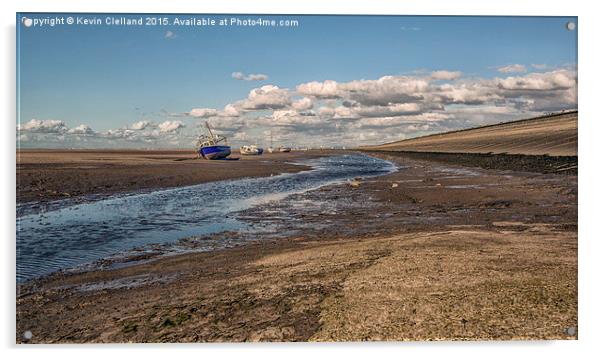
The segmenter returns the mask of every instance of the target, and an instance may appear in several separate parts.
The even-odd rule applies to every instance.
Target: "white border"
[[[599,166],[601,151],[597,150],[602,118],[596,104],[600,103],[598,85],[601,81],[598,67],[602,60],[600,53],[600,14],[591,1],[571,0],[522,1],[518,0],[440,0],[405,1],[371,0],[353,3],[349,0],[296,1],[276,2],[262,1],[226,0],[204,3],[182,0],[173,0],[152,3],[132,0],[107,0],[92,2],[62,0],[44,1],[21,0],[17,3],[2,3],[3,53],[1,57],[4,83],[2,87],[2,105],[4,109],[2,153],[3,160],[1,217],[3,230],[2,295],[3,323],[1,333],[5,353],[22,355],[57,354],[64,356],[100,356],[117,353],[132,353],[132,346],[116,345],[72,346],[14,346],[15,312],[14,256],[15,212],[14,208],[15,194],[15,12],[136,12],[308,14],[392,14],[415,15],[522,15],[579,16],[579,148],[580,158],[579,187],[581,192],[579,203],[579,341],[487,343],[371,343],[331,344],[258,344],[148,345],[136,347],[151,356],[194,354],[245,354],[267,356],[285,355],[300,356],[310,353],[351,355],[417,353],[474,356],[486,354],[493,356],[513,356],[545,353],[547,357],[586,354],[595,350],[600,332],[600,296],[599,280],[601,244],[596,225],[600,200]]]

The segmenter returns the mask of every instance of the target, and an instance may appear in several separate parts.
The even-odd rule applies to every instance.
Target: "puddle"
[[[312,170],[270,177],[222,181],[150,192],[123,195],[81,203],[70,201],[62,201],[36,210],[30,203],[25,207],[17,206],[17,282],[23,281],[59,270],[86,264],[117,254],[154,244],[169,244],[187,237],[200,237],[228,231],[244,232],[277,231],[269,222],[260,222],[259,227],[239,218],[238,213],[253,207],[268,206],[289,196],[318,188],[327,185],[346,181],[355,177],[370,177],[382,175],[395,171],[396,167],[390,162],[364,155],[356,154],[319,158],[300,163],[314,168]],[[214,249],[240,243],[224,239],[223,241],[209,240],[205,247],[201,245],[198,249]],[[297,202],[302,205],[308,202]]]

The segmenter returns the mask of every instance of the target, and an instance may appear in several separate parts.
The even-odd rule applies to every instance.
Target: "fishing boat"
[[[292,149],[289,147],[279,147],[278,151],[279,149],[279,151],[284,153],[289,152],[291,152]]]
[[[208,123],[206,121],[205,125],[207,129],[208,134],[203,134],[199,136],[197,142],[196,147],[199,158],[200,157],[211,160],[224,159],[231,154],[231,149],[227,142],[227,138],[218,134],[213,134],[213,133]]]
[[[245,145],[240,148],[240,154],[243,155],[262,155],[263,153],[263,148],[260,148],[255,145]]]

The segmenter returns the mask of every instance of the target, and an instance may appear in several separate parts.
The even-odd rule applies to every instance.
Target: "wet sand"
[[[164,257],[124,268],[69,274],[59,273],[19,286],[17,302],[17,342],[23,342],[22,333],[32,331],[31,343],[61,342],[317,341],[413,340],[576,339],[577,326],[577,176],[483,169],[389,154],[372,154],[397,163],[403,169],[393,174],[360,181],[358,189],[346,184],[329,186],[272,204],[273,216],[266,216],[265,207],[244,212],[248,221],[279,220],[283,228],[300,219],[307,227],[294,237],[262,241],[224,250]],[[301,207],[290,204],[301,199]]]
[[[302,171],[309,167],[290,163],[298,160],[324,155],[321,151],[265,154],[261,156],[241,156],[234,152],[231,157],[240,157],[240,161],[230,161],[197,159],[193,151],[154,151],[132,150],[117,151],[105,150],[19,150],[17,154],[17,202],[46,201],[90,195],[105,195],[149,189],[185,186],[218,180],[265,176]]]

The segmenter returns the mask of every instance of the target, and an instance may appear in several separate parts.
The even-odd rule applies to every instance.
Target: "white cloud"
[[[185,127],[184,123],[181,121],[166,121],[158,125],[159,131],[162,133],[169,133],[174,132],[181,128]]]
[[[452,71],[440,70],[438,71],[433,71],[431,74],[431,78],[435,80],[454,80],[459,78],[462,76],[462,72],[458,71]]]
[[[347,82],[327,81],[300,83],[294,91],[273,85],[265,85],[250,91],[247,98],[233,101],[221,110],[199,107],[186,112],[183,116],[207,119],[217,133],[242,141],[264,139],[261,132],[273,132],[276,143],[318,146],[343,145],[352,146],[396,140],[417,135],[457,129],[534,116],[544,112],[575,108],[577,103],[577,74],[575,66],[555,70],[509,75],[496,78],[463,77],[460,72],[443,70],[431,72],[422,71],[409,76],[386,76],[376,79],[360,79]],[[197,130],[181,130],[185,122],[168,120],[158,125],[144,119],[127,127],[95,133],[86,124],[70,129],[60,120],[32,120],[19,127],[18,137],[26,134],[27,140],[23,139],[24,145],[34,145],[45,140],[58,146],[79,145],[85,147],[95,142],[118,147],[149,145],[153,147],[180,145],[192,146]]]
[[[247,141],[250,139],[249,135],[245,132],[237,132],[232,136],[232,140],[237,141]]]
[[[232,78],[239,80],[244,80],[244,74],[241,72],[233,72],[232,74]]]
[[[324,99],[329,98],[340,98],[341,94],[338,89],[338,82],[331,80],[327,80],[323,82],[317,82],[315,81],[298,85],[296,89],[298,93],[308,96],[312,96],[318,98]]]
[[[103,137],[111,139],[127,139],[133,137],[136,133],[136,131],[130,129],[124,128],[121,128],[117,129],[112,129],[100,134],[101,137]]]
[[[297,100],[292,103],[292,107],[296,110],[300,111],[312,109],[313,107],[313,102],[310,98],[304,97],[298,100]]]
[[[532,67],[538,70],[543,70],[547,68],[548,67],[547,64],[531,64]]]
[[[31,119],[30,121],[18,127],[18,131],[26,131],[38,133],[65,133],[68,129],[64,121],[58,120],[45,120]]]
[[[287,89],[282,89],[277,86],[271,85],[265,85],[261,87],[251,90],[246,100],[242,101],[241,105],[243,109],[252,110],[281,109],[286,107],[291,104],[289,93]]]
[[[399,103],[386,106],[378,106],[358,107],[353,110],[358,116],[363,117],[386,117],[408,115],[419,114],[425,110],[421,104],[415,103]],[[442,105],[438,108],[441,109]]]
[[[175,33],[172,31],[168,31],[170,30],[166,31],[165,35],[164,36],[165,39],[175,39],[177,37]]]
[[[132,124],[131,127],[132,130],[143,130],[152,125],[151,124],[149,121],[142,120],[144,121],[139,121]]]
[[[527,71],[527,69],[524,65],[520,64],[513,64],[509,65],[500,67],[497,68],[497,71],[501,73],[522,73]]]
[[[234,105],[230,104],[229,104],[225,106],[223,111],[219,114],[222,116],[231,117],[237,117],[241,115],[241,113]]]
[[[377,128],[378,127],[385,128],[383,127],[401,126],[420,123],[421,124],[432,122],[438,122],[453,118],[453,114],[443,113],[422,113],[422,114],[402,116],[381,117],[367,118],[363,118],[351,124],[351,127],[358,129],[358,128],[373,127]]]
[[[245,75],[244,73],[240,72],[233,72],[231,76],[235,79],[237,80],[252,81],[263,81],[268,79],[268,76],[265,74],[251,74]]]
[[[358,80],[349,82],[341,83],[329,80],[322,82],[312,82],[301,84],[297,86],[297,91],[304,95],[322,99],[331,98],[342,98],[354,100],[364,105],[387,105],[393,103],[400,103],[416,101],[421,99],[428,87],[428,80],[422,78],[403,76],[385,76],[375,80]]]
[[[92,130],[89,126],[84,124],[81,124],[78,126],[68,130],[67,132],[68,134],[87,135],[92,135],[96,134],[94,130]]]
[[[208,108],[193,108],[189,113],[190,116],[202,118],[207,118],[211,117],[216,116],[218,115],[218,111],[216,109]]]
[[[470,104],[475,105],[482,104],[488,101],[492,101],[501,99],[501,96],[497,93],[498,89],[493,86],[487,81],[477,81],[473,82],[467,82],[455,84],[445,84],[432,88],[430,95],[434,101],[440,102],[446,104]]]
[[[551,72],[539,73],[531,73],[525,76],[513,77],[509,77],[502,79],[496,79],[496,83],[500,89],[509,90],[547,91],[566,89],[576,86],[576,77],[570,70],[556,70]]]
[[[260,81],[267,80],[268,78],[268,76],[264,74],[248,74],[250,75],[246,76],[245,80],[252,81]]]

